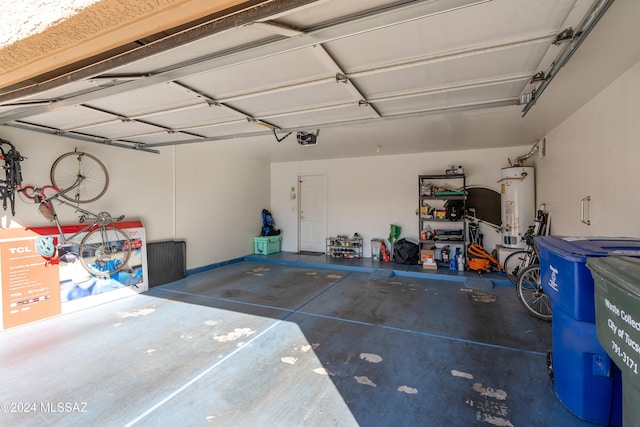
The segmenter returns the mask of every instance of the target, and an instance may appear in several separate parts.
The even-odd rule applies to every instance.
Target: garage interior
[[[354,0],[230,1],[212,5],[197,1],[164,1],[147,7],[102,0],[44,31],[0,50],[5,65],[0,78],[0,138],[11,141],[23,155],[22,170],[24,185],[47,186],[51,164],[62,153],[78,150],[96,154],[110,170],[109,192],[90,206],[142,221],[148,242],[186,241],[185,278],[153,286],[149,291],[0,332],[2,373],[12,387],[4,401],[38,402],[37,413],[8,413],[12,425],[71,425],[93,423],[112,425],[597,425],[570,412],[555,395],[546,360],[551,347],[551,325],[525,313],[510,284],[495,274],[483,290],[466,287],[464,279],[476,273],[431,272],[371,260],[371,239],[388,237],[390,223],[402,226],[402,237],[417,239],[418,175],[443,173],[452,165],[463,165],[468,185],[499,191],[500,170],[535,148],[526,165],[535,167],[535,202],[551,211],[551,234],[567,236],[611,236],[640,238],[640,225],[631,219],[640,204],[631,191],[639,149],[640,48],[631,35],[640,14],[640,5],[631,0],[493,1],[448,0],[426,1]],[[361,234],[364,260],[340,260],[298,253],[325,251],[327,236]],[[267,256],[255,255],[253,238],[260,233],[262,209],[270,209],[282,234],[281,251]],[[15,216],[5,210],[1,229],[50,226],[35,207],[17,200]],[[323,201],[323,215],[310,234],[302,222],[309,194]],[[42,411],[41,402],[76,402],[84,411]],[[482,228],[488,250],[500,244],[500,234],[490,226]],[[581,201],[588,197],[588,223],[581,221]],[[78,217],[67,209],[62,220],[74,224]],[[76,28],[89,33],[66,39]],[[41,42],[59,36],[60,43]]]

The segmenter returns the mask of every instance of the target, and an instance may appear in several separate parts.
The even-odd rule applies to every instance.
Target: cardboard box
[[[435,258],[435,251],[433,250],[422,249],[420,253],[420,259],[423,266],[423,269],[429,269],[436,270],[437,268],[437,264]]]

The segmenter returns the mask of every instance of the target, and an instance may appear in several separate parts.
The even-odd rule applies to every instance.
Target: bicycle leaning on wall
[[[79,259],[83,267],[90,273],[97,276],[106,276],[117,272],[126,267],[131,255],[131,241],[126,232],[112,224],[122,220],[125,216],[120,216],[114,220],[108,212],[93,213],[79,206],[80,204],[92,202],[98,199],[106,192],[109,182],[108,170],[99,159],[92,155],[84,152],[74,151],[62,155],[53,163],[50,174],[52,184],[41,187],[25,186],[20,191],[26,201],[38,204],[40,213],[47,219],[55,223],[58,231],[58,237],[46,236],[37,237],[35,246],[40,255],[49,260],[54,260],[60,248],[68,248]],[[89,223],[71,236],[65,236],[55,208],[55,204],[71,206],[79,215],[79,223]],[[86,232],[79,242],[77,238]],[[77,253],[74,252],[73,247],[77,247]]]
[[[518,298],[527,311],[534,316],[543,320],[550,321],[552,317],[551,304],[548,296],[544,293],[540,279],[539,253],[534,237],[546,234],[549,219],[549,215],[545,210],[543,205],[537,212],[534,224],[529,227],[523,238],[526,244],[526,248],[512,253],[505,259],[504,266],[504,270],[508,278],[516,287]]]

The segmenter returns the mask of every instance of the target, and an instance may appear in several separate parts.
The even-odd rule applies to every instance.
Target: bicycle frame
[[[35,194],[35,201],[46,206],[50,210],[59,233],[59,241],[58,246],[68,245],[70,241],[74,239],[79,235],[96,227],[101,227],[106,226],[113,222],[111,217],[107,212],[102,212],[97,215],[87,210],[75,205],[60,197],[64,194],[78,187],[83,181],[85,177],[79,176],[75,183],[71,186],[52,195],[43,199],[44,194]],[[80,223],[86,222],[87,218],[91,220],[91,224],[88,225],[67,238],[63,232],[54,204],[51,202],[54,200],[59,203],[73,207],[76,212],[83,213],[80,217]],[[124,216],[120,216],[116,221],[122,220]]]
[[[5,162],[0,168],[4,170],[5,179],[0,179],[0,197],[2,200],[3,209],[6,210],[9,202],[11,210],[11,214],[15,216],[15,192],[21,190],[22,179],[21,166],[20,162],[25,159],[16,149],[14,145],[10,142],[0,138],[0,161]],[[8,145],[9,148],[6,152],[2,145]]]
[[[59,236],[56,249],[78,245],[78,251],[77,255],[85,269],[97,276],[108,276],[126,267],[131,251],[131,243],[127,234],[112,225],[113,220],[109,213],[105,212],[95,214],[64,199],[64,194],[80,185],[85,178],[78,176],[76,182],[69,187],[50,196],[46,197],[45,191],[47,187],[34,190],[33,200],[40,205],[40,209],[48,210],[45,216],[55,222]],[[88,219],[92,222],[67,238],[59,221],[53,201],[60,203],[71,206],[77,212],[81,213],[80,220],[81,224]],[[81,233],[86,233],[80,242],[74,241]],[[116,221],[122,220],[125,216],[120,216]]]
[[[539,262],[539,255],[537,246],[535,242],[534,238],[545,233],[547,224],[548,215],[542,206],[537,212],[536,217],[533,224],[529,226],[522,239],[526,243],[526,247],[519,251],[513,253],[507,257],[504,263],[505,270],[510,281],[515,284],[517,283],[517,278],[524,269]],[[513,258],[516,262],[515,264],[510,262]]]
[[[113,223],[124,219],[124,215],[113,219],[108,212],[93,213],[78,204],[94,201],[104,193],[108,184],[108,174],[103,164],[95,157],[86,153],[75,151],[61,155],[54,163],[51,170],[52,185],[42,187],[26,186],[21,189],[26,198],[38,204],[40,213],[49,220],[55,223],[58,233],[58,238],[51,236],[42,236],[35,239],[35,250],[50,263],[56,263],[65,254],[74,254],[74,258],[65,258],[65,262],[74,262],[78,259],[84,268],[93,276],[106,277],[124,269],[131,270],[127,264],[132,253],[131,240],[128,234]],[[70,236],[66,236],[56,211],[56,203],[71,206],[80,216],[79,223],[90,222],[86,226],[82,226]],[[69,175],[69,166],[75,167],[72,171],[75,180],[71,183],[64,177],[65,188],[60,189],[55,185],[54,172],[60,164],[64,173],[58,177],[63,177],[65,173]],[[78,161],[77,166],[66,160],[71,156]],[[72,196],[68,195],[72,190],[79,190]],[[98,189],[98,193],[91,195],[93,189]],[[79,164],[83,159],[87,159],[88,163]],[[48,190],[55,191],[49,197]]]

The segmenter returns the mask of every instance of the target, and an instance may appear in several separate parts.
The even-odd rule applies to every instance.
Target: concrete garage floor
[[[497,286],[489,290],[470,289],[450,277],[424,278],[410,274],[383,278],[367,269],[366,260],[347,269],[342,261],[333,264],[323,256],[302,259],[285,253],[267,257],[249,257],[244,261],[189,276],[182,280],[152,288],[150,292],[0,333],[0,376],[2,384],[2,401],[29,405],[30,413],[0,413],[0,424],[16,426],[64,425],[154,426],[590,426],[565,409],[555,396],[546,368],[546,353],[551,347],[551,326],[528,315],[517,301],[513,287]]]

